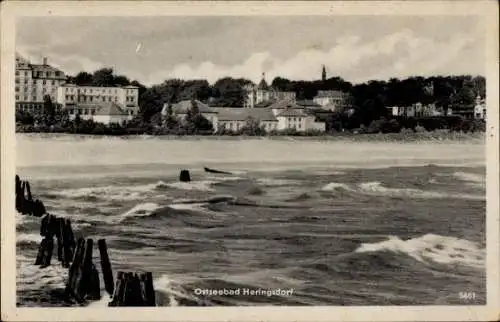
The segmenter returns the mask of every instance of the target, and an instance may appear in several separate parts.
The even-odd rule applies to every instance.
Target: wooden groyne
[[[34,216],[39,217],[43,216],[46,212],[45,206],[40,200],[36,199],[34,200],[31,192],[31,188],[29,182],[20,180],[19,176],[17,174],[15,178],[16,182],[15,185],[16,198],[15,202],[16,206],[16,210],[20,213],[24,215],[30,215]]]
[[[65,289],[66,299],[73,299],[80,303],[101,299],[100,279],[97,267],[93,262],[93,254],[94,240],[90,238],[79,237],[76,242],[70,219],[61,218],[47,213],[45,207],[41,201],[33,198],[29,181],[22,181],[16,174],[16,209],[20,214],[41,217],[40,234],[43,238],[40,244],[35,262],[41,269],[50,266],[55,247],[57,251],[57,259],[64,268],[68,268],[68,276]],[[156,299],[151,272],[142,273],[134,272],[118,272],[115,282],[113,278],[112,268],[109,258],[107,245],[105,239],[99,239],[97,243],[100,254],[100,264],[102,278],[106,291],[112,299],[107,306],[156,306]]]

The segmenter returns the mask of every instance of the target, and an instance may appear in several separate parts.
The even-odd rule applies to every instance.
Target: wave
[[[484,188],[486,184],[486,179],[484,175],[472,173],[462,172],[454,172],[453,175],[456,178],[462,181],[464,181],[468,184],[473,186],[482,187]]]
[[[41,242],[42,238],[40,235],[41,234],[31,233],[18,233],[20,232],[16,233],[16,243],[19,244],[38,244]]]
[[[18,268],[16,276],[17,280],[17,291],[34,290],[38,291],[38,290],[47,288],[60,289],[65,287],[65,280],[67,276],[67,268],[65,268],[60,265],[51,265],[42,269],[38,266],[33,264],[33,259],[26,258],[25,256],[18,254],[16,258]]]
[[[221,182],[218,180],[206,180],[202,181],[180,182],[169,183],[165,185],[171,188],[183,190],[189,190],[206,191],[208,192],[215,191],[212,187],[212,185]]]
[[[484,270],[485,264],[485,249],[480,248],[478,244],[467,240],[453,237],[431,234],[427,234],[420,237],[404,240],[394,236],[389,237],[389,239],[381,242],[373,243],[364,243],[354,251],[359,253],[388,251],[396,253],[403,253],[421,262],[427,263],[450,264],[456,264]]]
[[[98,199],[103,199],[115,201],[124,201],[135,200],[139,198],[144,194],[153,191],[153,190],[163,188],[168,186],[168,184],[162,181],[157,182],[152,184],[132,186],[120,186],[116,185],[97,187],[90,187],[71,189],[66,189],[59,191],[52,192],[46,195],[49,197],[61,197],[73,199],[85,199],[85,201],[94,201]]]
[[[433,198],[438,199],[443,199],[452,198],[472,200],[486,200],[486,195],[464,194],[458,194],[446,193],[434,191],[426,191],[417,189],[405,188],[390,188],[384,187],[378,180],[373,182],[367,182],[359,184],[359,188],[363,193],[396,197],[422,198],[431,199]]]
[[[44,198],[56,198],[61,197],[65,198],[82,200],[88,202],[94,202],[98,200],[119,201],[131,201],[140,199],[149,193],[153,192],[156,190],[162,190],[169,188],[185,190],[214,191],[212,185],[225,180],[238,180],[235,178],[221,178],[217,180],[194,181],[188,182],[177,182],[167,183],[161,180],[155,183],[143,185],[131,186],[125,186],[113,185],[98,187],[88,187],[72,189],[66,189],[58,191],[54,191],[43,195]]]
[[[320,189],[323,191],[329,191],[346,190],[352,190],[349,186],[343,183],[332,182],[327,184]]]
[[[258,184],[269,187],[278,186],[298,185],[300,185],[300,181],[287,179],[283,179],[265,178],[260,178],[256,180]]]
[[[133,208],[126,212],[118,216],[119,218],[118,222],[122,222],[128,219],[132,218],[145,217],[149,216],[156,210],[160,208],[159,204],[153,203],[142,203],[133,207]]]

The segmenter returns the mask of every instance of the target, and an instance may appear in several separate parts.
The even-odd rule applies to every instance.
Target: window
[[[33,101],[36,101],[36,96],[33,96]]]
[[[19,95],[16,95],[15,98],[17,100],[19,100]]]
[[[24,83],[27,84],[28,84],[28,79],[25,79]]]
[[[20,82],[19,79],[16,79],[15,82],[17,84],[21,83]]]
[[[19,92],[19,87],[15,87],[15,91],[18,92]]]
[[[55,85],[55,80],[52,80],[52,85]]]
[[[19,71],[16,70],[15,75],[18,76],[19,76]]]
[[[28,76],[28,71],[25,71],[25,76]]]

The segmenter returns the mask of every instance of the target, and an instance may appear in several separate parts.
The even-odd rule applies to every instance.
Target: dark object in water
[[[109,295],[112,296],[114,292],[114,284],[112,270],[108,255],[106,242],[105,239],[98,239],[98,246],[100,253],[101,270],[102,272],[105,288]]]
[[[182,182],[189,182],[191,181],[190,174],[188,170],[181,170],[179,177],[179,180]]]
[[[225,174],[232,175],[232,173],[224,171],[223,171],[212,169],[205,167],[204,168],[205,172],[214,173],[221,174]]]
[[[122,306],[127,306],[131,307],[136,306],[156,306],[155,294],[151,272],[140,274],[129,272],[124,272],[120,271],[117,273],[117,277],[115,291],[113,295],[112,301],[107,304],[111,307]]]

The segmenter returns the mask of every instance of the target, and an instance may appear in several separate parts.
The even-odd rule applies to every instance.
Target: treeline
[[[396,132],[402,129],[414,129],[418,127],[431,131],[435,129],[448,129],[460,131],[480,130],[483,122],[463,120],[459,117],[427,118],[412,119],[393,117],[387,108],[391,106],[409,106],[416,103],[433,104],[444,114],[451,108],[454,112],[473,108],[476,96],[485,97],[485,77],[464,75],[460,76],[411,77],[404,79],[391,79],[387,81],[371,81],[354,85],[337,76],[324,80],[304,81],[294,81],[276,76],[270,85],[277,90],[295,92],[298,100],[311,99],[321,90],[339,90],[347,93],[344,107],[334,113],[328,113],[318,110],[316,114],[317,121],[325,121],[328,133],[347,131],[360,133],[373,131],[384,132],[391,131]],[[171,105],[183,100],[196,99],[211,106],[228,107],[242,107],[246,94],[244,87],[252,83],[249,79],[224,77],[211,84],[206,80],[191,80],[169,79],[160,84],[147,87],[135,80],[131,80],[125,76],[115,74],[112,68],[102,68],[91,73],[83,72],[68,77],[68,82],[78,85],[105,86],[120,86],[133,85],[139,87],[139,115],[125,127],[119,126],[136,133],[158,133],[187,134],[208,133],[209,129],[206,121],[197,116],[194,123],[182,124],[167,115],[166,122],[160,113],[165,103]],[[88,132],[90,127],[95,132],[107,131],[100,125],[90,125],[84,122],[81,126],[69,121],[66,115],[55,112],[54,104],[46,99],[42,113],[35,115],[20,112],[16,114],[16,120],[20,126],[36,129],[50,129],[59,131]],[[251,133],[263,133],[252,128]],[[115,126],[108,131],[117,131]],[[201,115],[195,111],[193,115]]]

